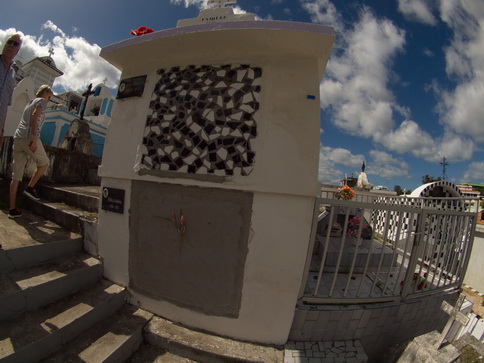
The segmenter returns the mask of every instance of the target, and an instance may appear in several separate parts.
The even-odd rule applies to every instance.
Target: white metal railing
[[[317,198],[315,205],[315,217],[313,225],[313,237],[308,253],[303,285],[300,294],[301,300],[312,303],[356,303],[398,300],[439,292],[446,289],[459,287],[464,277],[472,246],[477,217],[477,213],[468,211],[467,207],[471,200],[466,198],[425,198],[375,197],[366,196],[350,201],[333,199],[329,193],[327,198]]]

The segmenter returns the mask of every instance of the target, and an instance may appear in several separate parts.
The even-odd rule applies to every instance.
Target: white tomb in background
[[[424,262],[440,268],[445,262],[443,258],[448,255],[451,250],[458,260],[463,258],[459,240],[472,231],[462,231],[460,227],[455,225],[450,221],[453,217],[445,214],[439,216],[427,214],[422,223],[433,227],[421,237],[427,251]],[[408,196],[401,196],[394,199],[397,204],[408,206],[422,207],[441,211],[466,212],[466,201],[458,187],[453,183],[446,181],[436,181],[419,186]],[[399,218],[396,212],[379,210],[375,212],[375,231],[377,236],[387,234],[390,242],[396,246],[401,246],[408,237],[416,234],[419,222],[417,214],[407,214]],[[377,203],[387,203],[384,198],[378,198]]]
[[[100,55],[123,72],[106,139],[103,160],[98,172],[102,178],[103,206],[99,214],[99,252],[104,258],[105,275],[110,279],[129,288],[131,302],[175,322],[232,338],[275,344],[285,344],[291,328],[310,239],[315,199],[319,194],[318,169],[319,145],[319,85],[336,36],[332,28],[313,24],[273,21],[246,21],[226,18],[223,22],[189,25],[152,33],[104,47]]]

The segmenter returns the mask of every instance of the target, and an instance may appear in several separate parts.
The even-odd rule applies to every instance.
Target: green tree
[[[400,185],[395,185],[393,190],[397,193],[398,196],[403,194],[403,191]]]
[[[441,181],[442,180],[441,177],[435,178],[434,177],[427,174],[422,177],[422,184],[425,184],[437,181]]]

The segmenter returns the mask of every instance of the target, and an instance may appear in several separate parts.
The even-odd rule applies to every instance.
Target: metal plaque
[[[146,75],[140,76],[124,79],[120,82],[116,98],[121,99],[131,97],[138,97],[142,96],[144,89],[146,81],[147,76]]]
[[[102,209],[104,210],[122,214],[124,213],[125,194],[125,190],[105,187],[103,187],[102,192]]]

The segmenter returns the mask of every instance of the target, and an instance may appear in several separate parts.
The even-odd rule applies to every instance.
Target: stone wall
[[[45,150],[50,160],[50,165],[40,182],[72,184],[83,184],[100,185],[100,179],[97,174],[97,169],[100,164],[102,159],[95,156],[44,145]],[[5,137],[0,156],[0,174],[7,177],[11,177],[13,137]],[[35,169],[35,163],[29,162],[26,168],[25,177],[29,176]]]
[[[390,346],[401,344],[427,332],[434,330],[441,332],[449,317],[440,308],[442,301],[445,300],[454,305],[458,295],[457,291],[451,293],[442,293],[410,300],[400,303],[396,302],[375,304],[347,305],[309,305],[298,303],[289,338],[290,341],[308,341],[312,342],[346,340],[360,340],[370,361],[379,361],[385,354]]]

